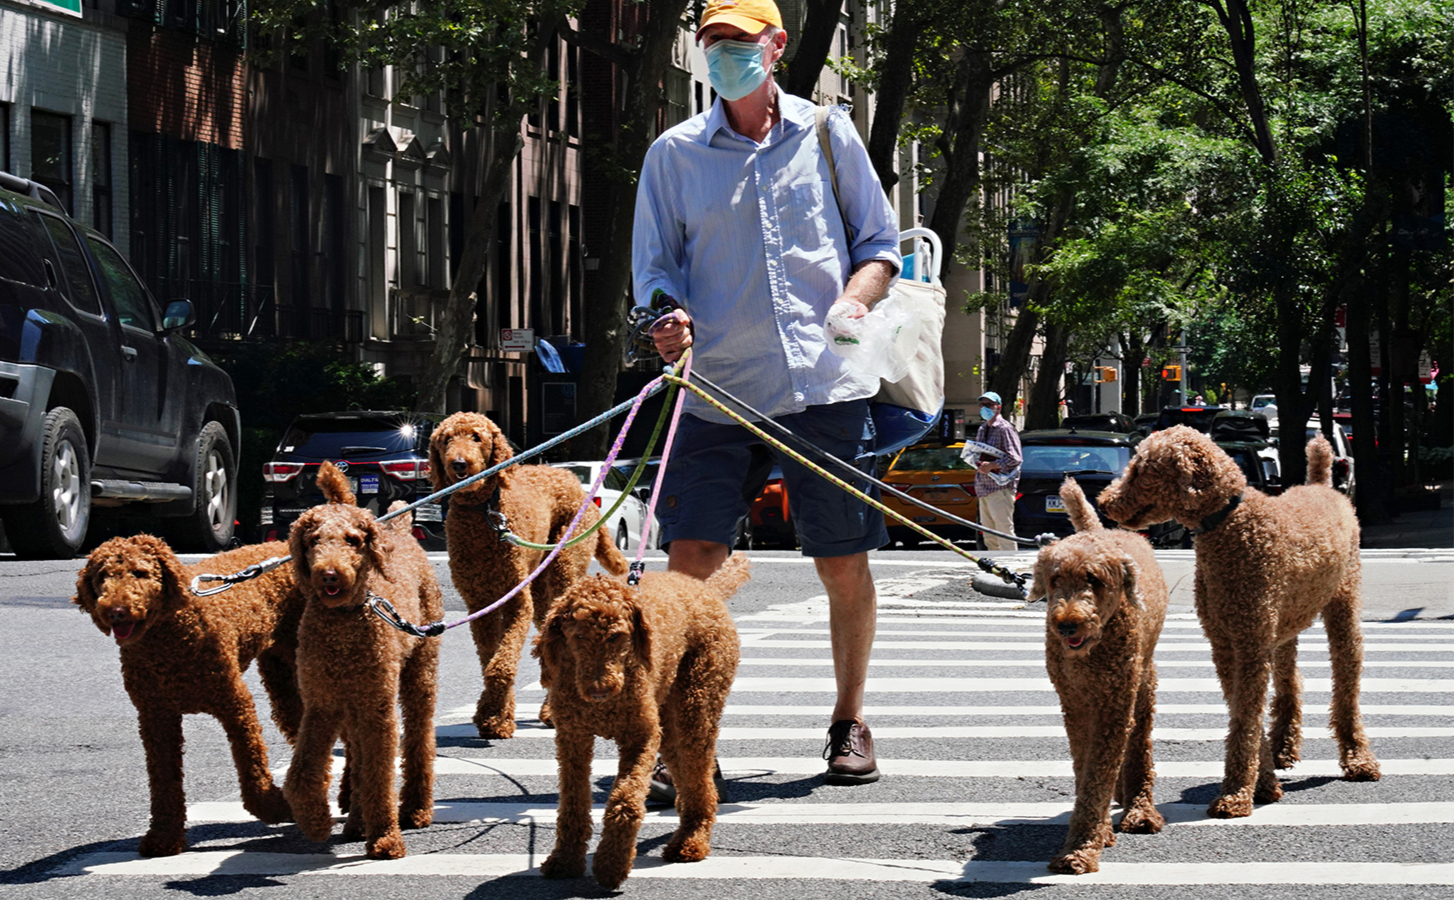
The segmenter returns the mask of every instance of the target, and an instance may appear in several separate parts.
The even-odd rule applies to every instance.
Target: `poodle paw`
[[[633,867],[634,858],[630,857],[623,860],[609,857],[604,857],[598,852],[593,859],[592,868],[592,874],[597,883],[603,887],[612,890],[620,886],[628,877]]]
[[[1264,779],[1260,779],[1254,793],[1254,803],[1263,804],[1277,802],[1283,797],[1283,789],[1274,776]]]
[[[403,838],[398,832],[394,831],[386,834],[369,843],[366,849],[367,858],[380,860],[387,859],[396,859],[404,857],[407,852]]]
[[[1240,794],[1221,795],[1208,806],[1208,816],[1215,818],[1242,818],[1250,816],[1253,811],[1253,803],[1250,797]]]
[[[420,829],[432,825],[434,812],[432,806],[427,808],[400,809],[400,819],[401,827],[408,829]]]
[[[328,841],[331,836],[333,824],[333,819],[326,807],[314,809],[301,809],[295,804],[294,810],[296,824],[305,837],[314,842],[320,843]]]
[[[188,843],[183,832],[169,834],[153,830],[144,835],[139,842],[138,851],[141,856],[146,857],[172,856],[180,853],[187,848]]]
[[[1087,848],[1082,848],[1073,852],[1060,855],[1051,860],[1047,866],[1050,871],[1061,874],[1087,874],[1099,871],[1099,865],[1100,851]]]
[[[1146,834],[1155,834],[1161,832],[1165,824],[1165,818],[1152,806],[1134,808],[1128,811],[1122,819],[1119,828],[1123,833]]]
[[[585,874],[586,866],[586,858],[584,854],[569,858],[557,851],[550,854],[541,866],[542,877],[554,879],[577,878],[581,877]]]
[[[265,824],[274,825],[293,821],[293,816],[291,808],[281,789],[273,785],[258,800],[244,804],[248,811]]]
[[[1293,767],[1301,759],[1300,754],[1300,747],[1294,746],[1285,747],[1279,751],[1274,752],[1274,765],[1276,769],[1288,769]]]
[[[477,718],[474,722],[477,728],[479,737],[490,740],[511,738],[516,731],[516,724],[513,717],[501,717],[497,716],[481,719]]]
[[[675,837],[664,847],[663,858],[668,862],[697,862],[706,858],[710,853],[710,846],[708,841],[696,836]]]
[[[360,811],[355,810],[349,812],[345,820],[341,833],[341,839],[348,842],[360,841],[364,839],[366,832],[362,815]]]
[[[1379,763],[1371,753],[1364,753],[1351,756],[1344,760],[1341,765],[1344,780],[1353,781],[1377,781],[1382,777]]]
[[[538,717],[542,725],[549,728],[554,728],[553,718],[548,701],[542,704],[539,712]]]

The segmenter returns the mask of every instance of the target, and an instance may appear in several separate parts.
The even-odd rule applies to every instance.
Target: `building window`
[[[301,165],[291,165],[291,211],[290,222],[292,258],[291,301],[295,307],[309,306],[310,258],[309,224],[310,220],[310,189],[308,167]]]
[[[686,120],[691,114],[689,105],[692,80],[689,72],[672,66],[666,72],[666,96],[665,127],[670,128]]]
[[[31,178],[51,189],[61,201],[67,211],[72,210],[72,191],[73,155],[71,121],[70,117],[38,110],[31,110],[31,156],[32,164]]]
[[[112,172],[111,133],[109,123],[93,122],[91,140],[91,167],[93,203],[93,226],[110,240],[112,236]]]
[[[409,288],[419,284],[418,257],[419,250],[417,238],[415,197],[413,193],[401,191],[398,198],[398,283],[400,288]]]
[[[444,201],[437,197],[431,197],[426,200],[427,258],[429,269],[429,287],[441,289],[448,286],[448,277],[446,273],[445,237],[444,220]]]
[[[10,104],[0,103],[0,170],[7,171],[13,171],[10,164]]]
[[[272,160],[264,158],[255,158],[253,191],[255,232],[257,236],[255,262],[255,279],[257,284],[272,289],[275,284],[276,205]]]

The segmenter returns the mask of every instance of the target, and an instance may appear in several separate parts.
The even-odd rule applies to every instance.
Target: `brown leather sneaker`
[[[650,779],[646,801],[646,806],[674,806],[677,794],[672,775],[662,760],[658,758],[655,764]],[[718,791],[719,803],[726,788],[726,783],[718,760],[714,760],[714,782]]]
[[[825,783],[833,785],[854,785],[876,782],[880,777],[873,748],[872,735],[867,725],[857,719],[836,721],[830,726],[823,754],[828,763]]]

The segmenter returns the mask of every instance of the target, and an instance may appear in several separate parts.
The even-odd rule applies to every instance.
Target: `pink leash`
[[[649,544],[652,528],[654,524],[654,511],[664,479],[665,474],[687,391],[681,389],[678,393],[668,430],[659,467],[654,481],[647,508],[647,513],[636,558],[631,564],[627,580],[630,585],[637,585],[645,568],[644,553]],[[692,364],[692,354],[688,348],[681,376],[684,381],[690,379]]]

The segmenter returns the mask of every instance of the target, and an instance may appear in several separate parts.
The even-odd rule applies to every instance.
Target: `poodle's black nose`
[[[338,581],[338,574],[335,570],[329,569],[322,572],[321,579],[324,584],[332,585]]]
[[[456,458],[450,464],[455,474],[461,476],[467,474],[467,463],[464,459]]]
[[[1063,635],[1067,637],[1074,635],[1077,631],[1079,627],[1079,623],[1064,622],[1057,624],[1057,630]]]

